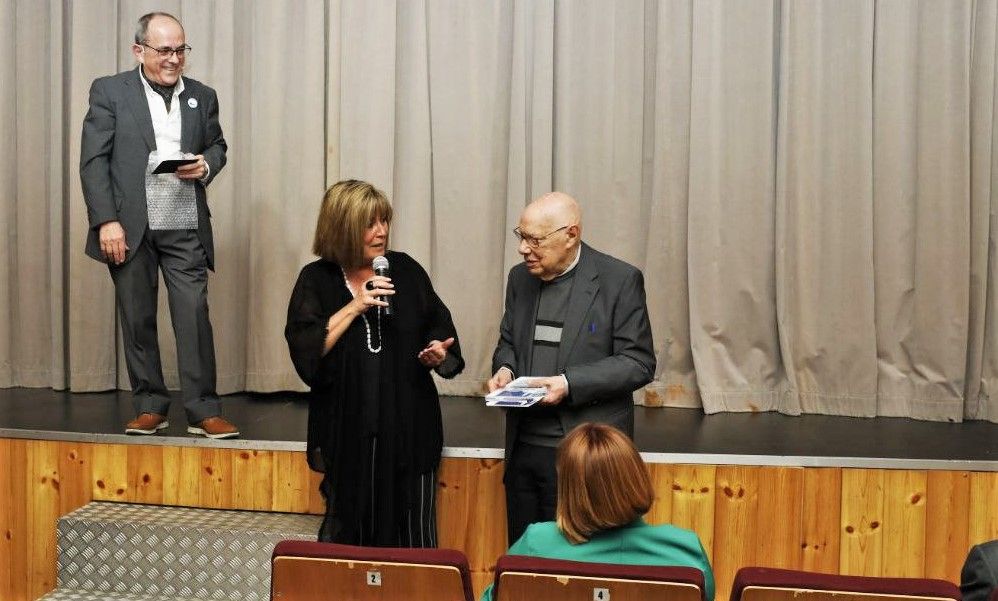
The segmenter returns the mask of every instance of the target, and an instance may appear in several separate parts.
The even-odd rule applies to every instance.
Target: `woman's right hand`
[[[380,297],[395,295],[394,287],[390,278],[378,275],[374,275],[363,283],[352,302],[353,305],[358,314],[364,314],[370,307],[375,306],[387,307],[388,303]]]

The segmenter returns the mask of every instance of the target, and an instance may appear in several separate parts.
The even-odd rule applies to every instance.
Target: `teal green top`
[[[546,558],[631,565],[693,567],[701,570],[704,575],[706,601],[713,601],[715,592],[713,574],[703,547],[697,535],[692,531],[669,525],[648,525],[640,518],[627,526],[595,534],[588,542],[577,544],[570,543],[557,527],[555,521],[531,524],[520,539],[508,549],[507,554],[533,556]],[[492,601],[492,584],[483,592],[482,601]]]

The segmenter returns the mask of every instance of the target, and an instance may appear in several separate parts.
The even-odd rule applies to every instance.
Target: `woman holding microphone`
[[[435,292],[426,271],[408,254],[388,250],[393,209],[384,194],[366,182],[346,179],[329,188],[323,198],[312,248],[319,259],[302,268],[290,300],[285,334],[297,373],[310,387],[308,454],[310,467],[325,473],[320,488],[326,500],[326,512],[318,540],[358,545],[436,547],[435,497],[436,475],[442,448],[442,427],[439,398],[429,370],[451,379],[465,367],[451,314]]]

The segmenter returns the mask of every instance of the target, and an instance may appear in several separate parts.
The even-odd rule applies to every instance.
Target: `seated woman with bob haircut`
[[[604,424],[584,423],[572,430],[559,445],[556,464],[558,493],[556,521],[530,524],[520,539],[509,548],[508,554],[569,560],[632,565],[694,567],[704,572],[705,600],[712,601],[714,597],[714,579],[705,551],[696,533],[667,524],[653,525],[645,523],[642,517],[650,508],[654,499],[654,493],[646,467],[632,441],[619,430]],[[492,586],[483,593],[482,601],[492,601]]]

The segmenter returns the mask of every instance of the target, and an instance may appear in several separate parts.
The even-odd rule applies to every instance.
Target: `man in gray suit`
[[[167,286],[171,317],[176,338],[179,374],[189,432],[214,438],[238,437],[239,431],[220,415],[221,404],[217,394],[213,337],[207,306],[207,270],[213,269],[214,249],[205,189],[226,163],[226,146],[218,120],[218,104],[214,90],[182,75],[189,48],[183,28],[177,18],[165,13],[150,13],[140,18],[132,51],[139,65],[136,69],[95,80],[90,89],[90,106],[83,125],[80,170],[89,221],[86,254],[108,264],[115,287],[127,364],[137,417],[126,425],[127,434],[153,434],[168,426],[167,417],[170,400],[162,374],[156,324],[159,269]],[[195,161],[177,168],[175,175],[154,175],[151,168],[161,160],[185,157]]]
[[[487,384],[490,392],[502,387],[518,376],[535,376],[533,385],[548,389],[544,399],[532,408],[506,410],[505,468],[505,479],[509,543],[516,541],[530,523],[554,520],[557,497],[555,450],[562,437],[582,422],[608,423],[633,436],[634,414],[632,392],[653,380],[656,365],[642,274],[637,268],[591,248],[582,242],[581,212],[576,201],[565,193],[551,192],[531,202],[523,211],[515,232],[524,262],[510,270],[506,290],[505,311],[500,327],[500,336],[493,358],[493,375]]]

